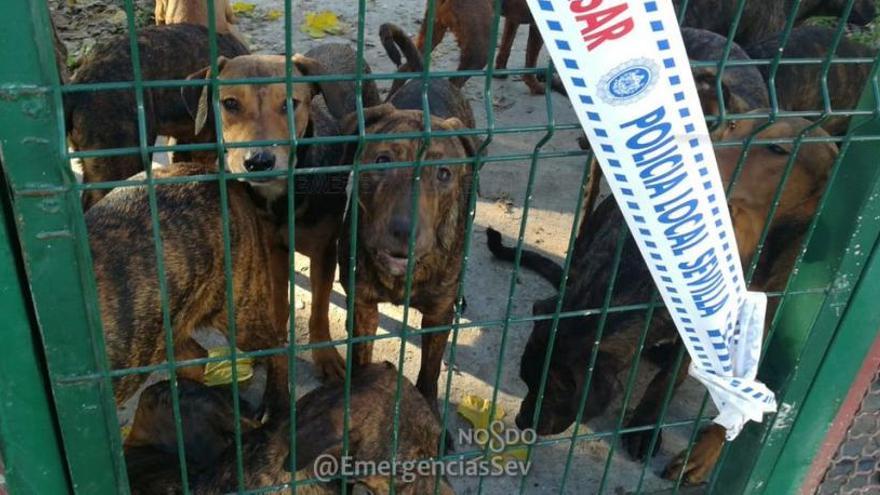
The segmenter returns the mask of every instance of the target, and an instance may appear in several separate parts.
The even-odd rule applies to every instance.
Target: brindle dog
[[[614,199],[610,196],[588,218],[582,234],[576,240],[572,269],[561,311],[574,311],[601,307],[611,276],[617,243],[625,238],[612,306],[649,303],[655,289],[649,272],[632,237],[621,235],[624,221]],[[803,237],[815,211],[837,153],[836,147],[828,143],[803,144],[785,187],[751,287],[756,290],[773,291],[782,289],[802,243]],[[541,415],[535,427],[540,435],[563,432],[575,420],[578,406],[585,392],[585,380],[599,315],[560,319],[552,355]],[[790,157],[791,145],[751,146],[738,185],[729,202],[737,241],[743,262],[747,263],[753,257],[774,196]],[[644,325],[644,311],[608,314],[583,418],[587,420],[603,413],[622,391],[618,375],[631,366]],[[657,363],[661,370],[652,379],[628,423],[629,428],[656,423],[664,396],[670,384],[679,385],[686,375],[686,362],[675,375],[672,368],[679,337],[666,309],[655,312],[647,337],[645,357]],[[550,320],[536,322],[521,359],[520,378],[530,387],[517,416],[517,426],[528,429],[532,423],[549,335]],[[685,481],[695,483],[704,480],[713,466],[720,448],[716,430],[710,429],[700,439],[699,445],[686,466]],[[796,138],[810,123],[803,119],[782,119],[757,134],[758,139]],[[623,436],[627,451],[636,458],[646,458],[653,430]],[[738,163],[741,148],[720,148],[717,153],[721,175],[726,185]],[[748,120],[730,126],[722,136],[722,140],[741,140],[754,133],[764,121]],[[512,249],[503,247],[497,232],[491,236],[490,250],[501,259],[512,259]],[[555,310],[557,297],[535,302],[534,315],[550,314]],[[678,475],[680,460],[668,467],[667,475]],[[548,276],[558,282],[557,266]],[[820,129],[810,135],[827,136]],[[531,265],[540,271],[544,265]]]
[[[344,384],[338,383],[314,389],[296,402],[296,475],[291,474],[289,421],[272,422],[255,429],[243,424],[242,455],[246,490],[315,478],[315,460],[330,455],[338,461],[342,453],[343,427],[346,410]],[[237,490],[235,449],[229,431],[234,421],[228,399],[224,404],[212,390],[200,384],[195,384],[179,398],[184,424],[196,425],[201,435],[185,434],[183,441],[187,456],[192,492],[199,495],[230,493]],[[397,388],[397,369],[386,362],[369,365],[352,377],[349,411],[352,420],[349,432],[349,456],[356,461],[380,462],[391,459],[392,418]],[[180,493],[181,486],[170,399],[170,387],[162,383],[154,392],[158,398],[138,407],[135,426],[140,435],[154,442],[125,449],[133,493]],[[397,460],[402,462],[431,459],[437,456],[441,428],[429,405],[405,377],[401,383]],[[388,494],[391,488],[388,476],[366,473],[349,478],[349,493]],[[410,480],[397,475],[394,487],[396,492],[414,495],[433,492],[435,476],[417,476]],[[297,486],[297,493],[316,494],[335,494],[341,491],[340,481]],[[442,476],[439,480],[440,493],[447,495],[455,493]],[[195,460],[210,460],[203,470],[191,460],[188,452],[195,452]],[[211,421],[201,425],[204,413]],[[140,416],[151,420],[138,422]]]
[[[137,108],[134,90],[93,91],[68,93],[63,96],[68,137],[73,148],[79,151],[132,147],[139,146]],[[208,31],[202,26],[179,24],[166,26],[149,26],[138,31],[138,40],[142,79],[146,81],[184,79],[191,73],[206,65],[210,60]],[[159,134],[173,137],[181,144],[214,141],[213,125],[204,127],[204,132],[194,133],[191,118],[178,88],[151,88],[144,90],[144,105],[146,125],[146,145],[152,145]],[[87,56],[73,77],[72,84],[124,81],[133,81],[132,65],[127,34],[112,38],[98,45]],[[123,180],[143,170],[140,156],[135,153],[124,156],[83,158],[83,181],[90,182]],[[220,35],[217,40],[219,53],[228,57],[248,53],[247,49],[233,37]],[[88,209],[106,194],[107,190],[94,189],[83,192],[83,208]],[[185,161],[195,158],[195,154],[176,152],[174,160]],[[208,153],[199,157],[198,161],[212,162],[214,154]]]
[[[410,305],[421,312],[423,329],[452,323],[460,269],[471,182],[472,166],[468,163],[476,152],[476,145],[470,137],[434,137],[425,151],[424,160],[459,159],[461,164],[425,167],[421,173],[419,202],[413,211],[413,169],[409,167],[368,171],[361,174],[358,201],[350,204],[359,209],[356,291],[347,295],[354,299],[356,336],[374,335],[378,326],[378,302],[404,303],[404,291],[410,233],[416,220]],[[365,129],[368,134],[422,132],[425,118],[421,110],[421,81],[410,81],[393,95],[389,103],[368,109],[365,113]],[[474,121],[471,109],[456,87],[444,80],[433,80],[428,88],[432,130],[453,131],[472,126]],[[441,361],[448,335],[447,331],[423,334],[421,367],[416,387],[430,400],[435,402]],[[360,158],[360,164],[415,161],[423,142],[419,138],[366,143]],[[340,246],[339,264],[343,287],[348,291],[350,242],[343,241]],[[363,366],[371,361],[372,341],[355,346],[355,363]],[[342,122],[343,132],[350,134],[357,131],[357,115],[351,115]],[[354,162],[355,145],[347,148],[345,163]],[[346,216],[346,225],[352,220],[350,210]]]
[[[458,70],[479,70],[486,66],[489,55],[489,38],[493,16],[492,0],[426,0],[435,3],[435,14],[432,26],[432,45],[427,52],[432,52],[443,40],[447,32],[452,31],[456,39],[461,52]],[[426,3],[425,13],[416,42],[418,53],[424,53],[428,27],[428,3]],[[454,85],[460,88],[466,83],[470,76],[457,76],[450,79]],[[393,93],[405,83],[403,79],[395,79],[392,85],[391,92]],[[405,65],[400,67],[400,72],[413,72],[412,68]]]
[[[823,70],[821,64],[797,65],[793,63],[778,66],[775,83],[780,107],[787,110],[802,111],[821,111],[825,109],[821,83]],[[872,62],[856,64],[834,64],[830,66],[827,82],[830,99],[830,108],[836,111],[851,111],[857,108],[860,97],[871,72]],[[784,59],[813,58],[825,59],[829,54],[829,49],[833,46],[836,30],[817,26],[806,26],[793,29],[782,52]],[[835,53],[837,57],[874,59],[876,50],[842,36]],[[779,53],[781,34],[747,48],[753,58],[771,60]],[[836,116],[823,120],[821,126],[832,135],[841,135],[847,132],[850,117]],[[769,84],[770,65],[761,65],[760,71]]]
[[[221,85],[219,92],[223,142],[228,144],[252,141],[287,141],[292,133],[287,120],[292,119],[297,139],[339,134],[335,118],[355,109],[353,83],[347,82],[293,83],[293,117],[288,116],[286,84]],[[336,248],[346,201],[345,189],[347,177],[343,173],[300,176],[295,183],[295,250],[310,257],[310,277],[312,300],[309,328],[311,342],[329,341],[329,303],[335,271]],[[261,172],[286,170],[291,165],[300,168],[339,165],[341,158],[341,146],[299,145],[293,157],[287,144],[270,146],[229,148],[226,157],[226,167],[233,172]],[[252,55],[218,60],[219,80],[263,77],[280,77],[286,74],[285,57],[278,55]],[[354,74],[355,57],[350,47],[313,49],[318,59],[296,54],[293,59],[296,75]],[[283,236],[287,238],[287,179],[283,177],[247,178],[261,198],[260,202],[272,216]],[[345,368],[344,362],[334,348],[319,348],[312,351],[319,373],[329,378],[342,378]],[[186,99],[195,111],[196,131],[213,118],[209,87],[186,92]],[[365,104],[378,104],[378,90],[367,84],[363,96]],[[189,77],[195,79],[211,77],[209,66]],[[319,103],[318,94],[323,97],[330,116]]]
[[[744,10],[738,24],[734,39],[745,46],[764,40],[783,30],[786,24],[788,16],[794,14],[798,23],[812,16],[840,16],[850,0],[803,0],[796,14],[792,13],[793,0],[745,0]],[[684,26],[706,29],[725,36],[729,36],[741,0],[702,0],[688,2],[684,18]],[[876,9],[873,0],[856,0],[847,22],[860,25],[866,25],[872,21],[876,15]],[[682,0],[672,0],[677,12],[681,9]]]
[[[87,212],[85,218],[92,254],[109,363],[113,369],[147,366],[165,361],[166,353],[162,307],[147,187],[126,187],[114,190]],[[215,328],[226,334],[229,322],[224,267],[224,244],[219,185],[213,182],[156,185],[156,198],[167,287],[169,317],[173,329],[175,357],[178,361],[205,357],[207,353],[192,337],[195,330],[202,327]],[[246,184],[230,182],[228,186],[228,212],[230,235],[234,317],[238,347],[247,351],[283,347],[287,339],[286,322],[288,316],[287,255],[276,229],[255,205],[252,192]],[[267,386],[270,390],[270,411],[274,413],[288,407],[287,358],[280,355],[271,357]],[[175,177],[216,172],[212,164],[177,164],[171,167],[155,170],[155,177]],[[116,403],[120,404],[133,395],[145,378],[143,374],[121,377],[115,387]],[[201,365],[179,369],[179,376],[195,380],[201,379],[203,371]]]

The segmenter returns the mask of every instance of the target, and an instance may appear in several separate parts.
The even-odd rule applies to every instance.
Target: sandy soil
[[[462,322],[502,321],[508,308],[513,318],[531,315],[532,302],[552,294],[555,289],[534,274],[522,272],[513,280],[511,266],[494,261],[485,246],[485,230],[488,225],[500,230],[508,240],[515,237],[522,223],[530,159],[488,163],[481,172],[482,196],[477,207],[470,262],[466,273],[465,294],[469,304]],[[531,326],[520,324],[506,327],[481,325],[460,331],[452,377],[450,404],[454,407],[464,395],[474,394],[490,398],[497,389],[499,405],[508,413],[505,419],[511,426],[526,388],[518,378],[519,360]],[[526,230],[526,246],[563,261],[586,159],[582,157],[539,159]],[[322,41],[356,42],[356,3],[351,0],[305,0],[294,2],[293,50],[302,52]],[[382,22],[393,21],[412,33],[417,31],[423,8],[422,1],[367,0],[365,55],[374,72],[391,72],[395,68],[377,42],[378,27]],[[548,124],[547,98],[531,96],[519,78],[492,81],[492,106],[497,127]],[[566,488],[567,493],[597,493],[611,446],[607,440],[576,443],[574,460]],[[284,51],[284,20],[266,20],[267,11],[284,8],[278,0],[250,0],[257,5],[252,16],[242,17],[238,26],[257,52],[276,53]],[[525,483],[527,493],[558,493],[570,442],[536,449],[532,467]],[[649,493],[665,491],[671,485],[657,476],[671,457],[686,445],[690,428],[666,430],[661,451],[649,465],[642,489]],[[617,442],[609,464],[606,492],[623,494],[636,489],[642,466],[627,458]],[[350,28],[343,36],[312,40],[298,29],[306,11],[333,9]],[[546,131],[497,134],[489,148],[489,156],[500,157],[533,152]],[[296,299],[296,342],[306,344],[309,300],[307,258],[297,258]],[[667,416],[671,420],[688,418],[696,411],[702,399],[702,389],[690,379],[679,391]],[[470,98],[479,126],[485,126],[487,110],[482,77],[469,80],[464,93]],[[337,284],[332,298],[331,321],[333,338],[346,338],[344,290]],[[402,307],[383,305],[380,333],[399,335],[403,316]],[[540,149],[547,152],[577,150],[576,131],[559,131]],[[434,53],[435,68],[455,68],[459,52],[451,36]],[[415,382],[420,360],[418,339],[409,339],[405,344],[404,373]],[[317,385],[308,354],[299,359],[297,395],[301,395]],[[394,338],[376,342],[374,359],[398,360],[402,339]],[[558,124],[577,122],[566,99],[553,94],[551,104],[553,117]],[[518,490],[520,479],[497,478],[486,480],[485,493],[500,494]],[[580,432],[614,430],[620,404],[611,406],[609,415],[582,427]],[[510,60],[511,69],[523,65],[526,28],[521,29]],[[477,479],[452,479],[458,493],[477,493]],[[453,433],[467,425],[453,413],[449,428]],[[444,361],[439,390],[445,390],[449,360]],[[417,326],[421,317],[414,310],[409,316],[410,325]],[[62,36],[75,47],[81,43],[62,30]],[[630,409],[646,384],[642,378]],[[456,444],[457,453],[470,450],[468,445]],[[496,382],[497,366],[501,366],[500,380]],[[507,299],[513,283],[513,298]]]

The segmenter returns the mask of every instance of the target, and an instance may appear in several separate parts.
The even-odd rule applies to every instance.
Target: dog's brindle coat
[[[228,400],[218,399],[215,392],[201,383],[185,383],[180,401],[184,425],[196,425],[201,435],[186,434],[183,440],[186,453],[194,452],[194,460],[187,456],[192,492],[199,495],[229,493],[237,490],[235,451],[230,430],[234,420]],[[133,493],[179,493],[180,479],[170,399],[170,388],[166,381],[155,386],[148,404],[139,405],[133,430],[152,442],[141,442],[136,449],[126,447],[126,456]],[[397,369],[386,361],[367,366],[352,377],[349,413],[352,420],[349,432],[350,457],[357,461],[388,461],[391,457],[392,418],[397,386]],[[296,480],[314,478],[313,464],[319,456],[330,455],[338,459],[342,455],[343,419],[346,412],[345,387],[341,382],[314,389],[296,402]],[[279,421],[254,429],[248,424],[242,424],[242,456],[246,490],[292,482],[289,451],[290,441],[289,421]],[[429,404],[405,377],[401,385],[397,459],[401,461],[426,460],[437,456],[441,428]],[[390,492],[389,478],[381,476],[362,476],[349,479],[351,493],[385,494]],[[408,484],[398,476],[395,480],[395,492],[414,495],[433,492],[435,477],[421,475]],[[332,494],[340,492],[339,481],[299,486],[296,491],[308,494]],[[446,480],[440,478],[440,493],[446,495],[454,493]],[[199,424],[205,413],[211,422]],[[194,461],[210,461],[198,465]],[[139,417],[150,419],[138,422]]]
[[[822,65],[812,64],[805,65],[785,64],[778,67],[775,82],[780,108],[797,111],[823,111],[825,107],[820,83],[822,79]],[[872,62],[857,64],[831,64],[827,81],[831,108],[836,111],[856,109],[863,90],[871,72]],[[835,38],[835,30],[817,26],[804,26],[792,30],[783,51],[783,58],[826,58]],[[836,48],[835,56],[850,58],[874,58],[876,50],[843,37]],[[746,48],[754,59],[772,59],[778,54],[781,35],[777,35],[769,39]],[[841,135],[846,133],[849,123],[849,116],[835,116],[823,121],[821,126],[832,135]],[[770,66],[762,65],[759,70],[769,84]]]
[[[782,289],[790,271],[836,155],[836,147],[826,143],[803,145],[787,183],[752,285],[755,290],[772,291]],[[561,319],[551,360],[540,420],[535,426],[540,435],[562,432],[574,421],[579,403],[584,393],[584,380],[591,354],[598,315]],[[610,280],[616,248],[625,222],[613,198],[607,198],[588,218],[582,234],[576,241],[572,267],[562,311],[574,311],[601,307]],[[751,148],[738,185],[729,202],[737,241],[743,261],[748,262],[755,251],[774,193],[790,157],[791,145],[783,144]],[[612,313],[608,315],[583,419],[587,420],[601,414],[621,391],[618,375],[631,366],[644,325],[644,311]],[[665,393],[671,382],[678,384],[684,379],[687,368],[686,362],[674,377],[672,370],[678,335],[666,309],[655,312],[647,338],[645,356],[658,364],[660,370],[649,385],[627,426],[641,426],[656,423]],[[627,235],[611,305],[648,304],[655,289],[649,272],[632,238]],[[530,387],[517,417],[518,427],[531,427],[551,325],[550,320],[536,322],[521,360],[520,377]],[[700,440],[700,447],[689,459],[685,479],[689,482],[699,482],[710,472],[720,448],[717,431],[709,430]],[[794,138],[810,123],[802,119],[784,119],[757,134],[759,139]],[[741,150],[736,148],[719,148],[717,154],[721,174],[726,184],[735,169]],[[622,437],[627,449],[634,457],[645,458],[653,430]],[[728,128],[722,140],[741,140],[755,132],[763,122],[748,119]],[[534,314],[553,314],[557,299],[553,297],[535,303]],[[490,248],[502,259],[512,259],[511,249],[502,247],[496,233]],[[678,475],[678,465],[673,462],[667,474]],[[819,129],[812,135],[827,135]]]
[[[109,362],[113,369],[145,366],[166,361],[166,348],[150,211],[146,186],[114,190],[87,212],[85,218],[90,241]],[[207,352],[192,339],[193,332],[200,327],[216,328],[226,333],[228,326],[220,193],[218,183],[208,182],[155,186],[162,241],[170,319],[174,334],[175,356],[178,361],[205,357]],[[233,299],[238,348],[246,351],[282,347],[286,341],[287,301],[287,255],[276,229],[255,205],[248,185],[229,182],[228,187],[228,206],[231,252]],[[285,356],[269,357],[268,387],[273,412],[288,406],[287,361]],[[214,165],[192,164],[175,165],[155,171],[155,177],[176,177],[216,171]],[[139,374],[121,377],[115,387],[116,403],[120,404],[133,395],[147,375]],[[196,380],[200,379],[203,371],[201,365],[179,369],[177,375]]]
[[[69,92],[63,96],[67,131],[70,143],[76,151],[133,147],[139,147],[137,109],[134,90]],[[164,26],[149,26],[138,31],[142,79],[146,81],[184,79],[193,72],[208,64],[210,59],[208,30],[201,26],[177,24]],[[146,125],[146,145],[152,145],[159,134],[174,137],[179,144],[214,141],[213,125],[206,127],[205,132],[194,134],[192,120],[178,88],[153,88],[144,90],[144,105]],[[89,54],[73,76],[72,83],[77,84],[122,81],[133,81],[132,66],[127,35],[112,38],[98,45]],[[144,169],[140,156],[135,153],[124,156],[84,158],[82,162],[84,182],[124,180]],[[220,35],[217,39],[219,54],[233,56],[247,53],[247,49],[232,37]],[[88,190],[83,193],[83,208],[88,209],[106,194],[108,190]],[[174,160],[185,161],[194,158],[196,154],[177,152]],[[210,161],[212,154],[206,153],[205,160]]]
[[[812,16],[840,16],[850,0],[802,0],[796,14],[792,13],[793,0],[746,0],[745,5],[734,39],[745,46],[764,40],[783,30],[789,15],[795,15],[798,23]],[[724,36],[728,36],[737,12],[740,0],[703,0],[688,2],[683,25],[696,28],[706,29]],[[848,21],[860,25],[867,25],[876,15],[876,9],[873,0],[856,0]],[[673,0],[676,12],[680,11],[682,0]]]
[[[310,258],[310,278],[312,302],[309,326],[311,342],[329,341],[329,303],[335,271],[336,248],[346,201],[346,174],[336,174],[299,176],[295,183],[295,250]],[[219,95],[223,143],[289,140],[289,134],[286,84],[221,85]],[[293,83],[294,124],[297,138],[338,135],[335,118],[354,108],[355,96],[350,82]],[[299,145],[295,156],[290,156],[290,146],[282,145],[253,148],[229,148],[226,157],[226,168],[237,173],[287,169],[291,163],[296,167],[315,167],[340,164],[342,147],[331,145]],[[219,80],[284,76],[286,72],[285,57],[278,55],[252,55],[218,60]],[[320,58],[295,55],[293,59],[296,75],[354,74],[355,57],[348,46],[331,48],[317,48],[310,52]],[[248,179],[287,241],[287,182],[285,178]],[[319,348],[312,351],[319,374],[336,379],[344,376],[345,363],[334,348]],[[198,127],[213,119],[210,90],[206,88],[184,93],[190,106],[197,109],[195,120]],[[378,104],[378,93],[374,85],[364,84],[364,104]],[[204,78],[211,76],[207,67],[189,77]],[[330,115],[323,111],[318,94],[323,97]]]
[[[420,178],[421,189],[417,211],[411,211],[413,170],[409,167],[363,172],[360,179],[359,200],[351,205],[359,207],[357,273],[354,297],[356,335],[374,335],[378,326],[378,302],[403,303],[410,230],[417,217],[410,305],[422,312],[422,328],[447,325],[452,322],[460,269],[471,184],[472,165],[464,163],[475,155],[475,143],[468,137],[439,138],[434,137],[424,156],[425,160],[461,158],[463,164],[425,167]],[[411,81],[394,94],[390,103],[371,108],[365,112],[366,132],[372,134],[419,132],[423,131],[424,117],[421,109],[421,81]],[[428,97],[432,114],[432,130],[449,131],[473,125],[473,116],[469,106],[456,88],[444,80],[434,80],[429,87]],[[436,400],[440,366],[449,331],[423,334],[421,366],[416,387],[432,402]],[[419,138],[366,143],[359,163],[374,163],[415,161],[422,142]],[[340,246],[339,262],[342,285],[348,292],[350,243],[343,240]],[[372,341],[355,346],[355,362],[361,366],[371,361]],[[343,123],[343,133],[357,132],[357,118],[351,114]],[[345,163],[353,162],[355,147],[348,146]],[[346,216],[346,225],[350,220],[350,211]]]

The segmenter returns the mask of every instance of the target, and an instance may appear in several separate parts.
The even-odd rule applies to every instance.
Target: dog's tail
[[[560,265],[551,259],[534,251],[527,250],[523,250],[521,254],[521,265],[535,272],[552,284],[558,287],[562,279],[563,269]],[[504,261],[513,262],[515,258],[515,249],[503,245],[500,232],[490,227],[487,230],[487,244],[490,251],[496,258]]]
[[[398,26],[392,23],[385,23],[380,26],[379,34],[382,45],[390,58],[396,66],[406,65],[408,72],[423,71],[421,55],[410,37]],[[403,53],[404,61],[401,57],[401,51]]]

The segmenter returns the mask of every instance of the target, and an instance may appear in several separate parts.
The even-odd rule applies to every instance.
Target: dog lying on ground
[[[745,0],[745,5],[734,39],[742,45],[749,45],[767,39],[783,30],[789,15],[796,15],[796,24],[812,16],[840,16],[850,0],[803,0],[796,14],[792,12],[792,0]],[[705,29],[728,37],[741,0],[703,0],[687,2],[687,10],[684,17],[684,26]],[[856,0],[847,22],[865,26],[872,21],[876,15],[876,8],[872,0]],[[680,11],[682,0],[673,0],[676,11]]]
[[[342,382],[314,389],[296,402],[296,476],[291,473],[289,421],[270,422],[258,428],[242,423],[242,458],[246,490],[315,478],[314,465],[316,459],[329,455],[339,460],[341,456],[345,407],[345,388]],[[192,493],[200,495],[228,493],[236,491],[236,456],[231,433],[234,418],[228,400],[219,399],[214,391],[198,383],[189,383],[183,391],[180,401],[184,426],[193,425],[199,434],[188,434],[185,427],[184,443]],[[148,401],[139,405],[132,433],[147,440],[136,447],[126,445],[126,459],[133,494],[180,493],[181,485],[169,385],[163,381],[152,391]],[[397,386],[397,369],[386,362],[369,365],[352,377],[350,403],[349,456],[355,461],[379,462],[391,459],[392,418]],[[401,462],[423,460],[437,457],[441,428],[429,405],[405,377],[401,383],[397,460]],[[375,473],[361,473],[348,479],[350,493],[390,494],[389,478]],[[399,475],[395,478],[396,493],[413,494],[432,493],[436,477],[418,476],[408,482]],[[340,493],[340,481],[298,486],[297,493],[316,494]],[[447,481],[441,477],[439,481],[440,493],[446,495],[454,493]]]
[[[109,363],[113,369],[138,367],[165,362],[166,351],[159,283],[148,197],[146,187],[125,187],[116,189],[86,212],[85,219],[89,236]],[[174,354],[178,361],[206,357],[207,352],[192,339],[193,332],[199,328],[214,328],[228,334],[227,300],[219,185],[213,182],[156,185],[156,199],[162,240],[170,319],[174,334]],[[233,293],[237,346],[246,351],[283,347],[287,339],[286,322],[288,317],[287,254],[275,227],[255,206],[250,188],[242,183],[229,182],[227,186]],[[270,366],[267,381],[270,411],[275,412],[288,408],[287,359],[283,354],[268,358]],[[216,172],[214,165],[192,164],[177,165],[155,171],[155,177],[175,177]],[[134,394],[146,376],[139,374],[121,377],[115,385],[116,403],[120,404]],[[200,381],[203,371],[202,365],[178,369],[181,377]]]
[[[180,478],[176,432],[172,407],[171,387],[168,381],[161,381],[146,388],[141,394],[130,432],[124,443],[128,474],[133,494],[147,494],[166,493],[169,486],[180,487]],[[224,451],[234,444],[234,416],[230,392],[220,387],[209,387],[199,382],[179,378],[178,383],[180,413],[188,474],[190,478],[202,475],[214,467]],[[262,426],[256,419],[242,416],[240,422],[240,431],[244,434]]]
[[[329,300],[335,273],[336,246],[346,202],[346,173],[301,175],[295,183],[295,250],[310,257],[310,277],[312,304],[309,326],[311,342],[329,341]],[[286,84],[278,83],[221,86],[219,96],[224,144],[254,141],[287,141],[289,136]],[[293,120],[297,139],[338,135],[336,117],[355,109],[353,83],[347,82],[293,83]],[[290,147],[285,145],[229,148],[226,157],[226,168],[235,173],[286,170],[290,164],[299,168],[340,165],[342,147],[337,145],[299,145],[294,156],[290,157]],[[263,77],[280,77],[286,74],[286,59],[280,55],[251,55],[218,60],[219,80]],[[296,54],[293,61],[297,75],[353,74],[355,57],[350,47],[338,45],[334,48],[317,48],[312,51],[319,59]],[[288,243],[287,180],[284,176],[247,179],[260,198],[261,206],[270,213],[277,227]],[[332,378],[344,377],[345,363],[334,348],[316,348],[312,352],[319,374]],[[196,108],[196,134],[212,117],[210,88],[188,88],[184,96],[191,108]],[[364,104],[378,104],[378,92],[373,85],[365,84]],[[210,78],[210,66],[189,76],[193,79]],[[318,102],[317,95],[323,96],[327,111]]]
[[[780,107],[787,110],[802,111],[821,111],[825,108],[821,84],[822,64],[799,65],[785,64],[778,67],[775,79],[775,84]],[[873,63],[869,62],[858,64],[832,64],[827,79],[831,110],[855,110],[870,75]],[[835,30],[816,26],[806,26],[793,29],[781,55],[786,59],[811,58],[826,59],[835,37]],[[835,53],[835,57],[856,58],[872,58],[877,54],[874,49],[842,37]],[[747,48],[752,58],[771,60],[779,53],[781,34]],[[822,127],[832,135],[841,135],[846,133],[849,123],[849,116],[830,117],[822,123]],[[761,65],[760,71],[769,84],[770,65]]]
[[[751,286],[753,290],[776,291],[784,287],[837,155],[836,146],[828,143],[803,144],[786,185]],[[535,426],[539,434],[557,434],[573,424],[582,397],[599,315],[560,319],[555,345],[553,349],[540,418]],[[625,223],[613,197],[609,197],[593,211],[576,242],[562,312],[602,307],[611,276],[616,249]],[[755,252],[771,203],[792,151],[790,144],[751,147],[737,187],[728,201],[742,261],[747,265]],[[632,365],[640,335],[644,328],[645,312],[608,313],[583,417],[586,421],[601,414],[622,391],[618,376]],[[655,312],[645,345],[645,357],[655,362],[661,370],[652,379],[628,423],[628,427],[656,424],[667,387],[681,383],[686,376],[687,362],[676,375],[672,369],[679,338],[668,312],[664,309]],[[611,302],[613,306],[649,303],[656,287],[632,237],[626,236]],[[532,425],[551,326],[550,319],[536,322],[521,359],[520,376],[529,389],[517,417],[517,425],[523,429]],[[701,438],[685,469],[685,481],[695,483],[704,480],[714,465],[720,446],[717,428],[710,428]],[[810,123],[803,119],[782,119],[757,134],[759,139],[794,138]],[[622,440],[628,452],[638,459],[646,458],[653,430],[624,436]],[[717,154],[721,174],[726,186],[738,162],[741,150],[736,148],[718,148]],[[746,120],[729,125],[722,140],[742,140],[760,128],[762,120]],[[535,269],[553,283],[560,283],[561,269],[557,266],[547,271],[547,261],[537,264],[530,261],[540,255],[533,253],[523,259],[523,265]],[[489,230],[489,249],[500,259],[511,260],[514,252],[501,244],[500,233]],[[535,303],[533,311],[535,315],[553,314],[558,298],[552,297]],[[681,467],[678,459],[667,469],[666,476],[677,476]],[[828,135],[818,129],[812,135]]]
[[[70,143],[76,151],[133,147],[139,146],[138,116],[134,90],[114,90],[108,91],[67,93],[63,96],[67,131]],[[210,62],[208,30],[201,26],[179,24],[167,26],[150,26],[138,31],[142,79],[146,81],[183,79]],[[144,90],[144,104],[146,127],[146,145],[152,145],[159,134],[174,137],[179,144],[214,141],[213,125],[205,126],[202,133],[194,133],[192,120],[178,88],[151,88]],[[112,38],[96,47],[86,58],[73,76],[72,83],[78,84],[134,80],[127,35]],[[123,156],[83,158],[83,182],[113,181],[125,179],[143,170],[141,158],[137,153]],[[219,53],[226,56],[234,56],[247,53],[247,49],[233,37],[220,35],[217,40]],[[83,195],[83,208],[88,209],[106,194],[108,190],[86,190]],[[192,154],[177,152],[174,159],[181,161],[192,159]],[[209,162],[215,158],[208,152],[203,159]]]
[[[466,162],[476,154],[476,145],[470,137],[434,137],[424,155],[425,160],[460,159],[462,164],[425,167],[422,171],[420,197],[416,210],[412,211],[413,169],[409,167],[361,172],[358,201],[350,204],[359,209],[356,291],[347,295],[355,300],[355,335],[374,335],[378,326],[378,302],[403,304],[408,249],[411,229],[417,220],[410,304],[421,312],[423,329],[452,323],[460,270],[471,182],[472,166]],[[422,81],[410,81],[391,96],[390,102],[365,110],[365,131],[370,134],[419,132],[423,130]],[[432,128],[436,131],[453,131],[473,126],[474,120],[470,106],[454,85],[444,80],[430,80],[428,91]],[[437,379],[449,331],[422,334],[422,357],[417,387],[432,403],[437,398]],[[361,164],[415,161],[422,142],[419,138],[378,142],[367,142],[359,159]],[[339,250],[339,263],[342,286],[348,291],[350,242],[342,241]],[[364,365],[371,361],[372,341],[355,346],[355,364]],[[357,115],[351,115],[342,121],[342,133],[357,133]],[[353,163],[356,146],[349,145],[343,163]],[[346,226],[351,220],[351,211],[346,214]]]
[[[502,0],[501,15],[505,18],[503,34],[495,60],[495,68],[501,70],[506,69],[510,54],[519,26],[529,24],[529,31],[525,56],[525,68],[535,68],[537,64],[537,59],[543,45],[543,39],[525,0]],[[538,95],[545,93],[545,85],[533,74],[526,74],[521,78],[532,94]],[[558,76],[555,73],[550,87],[555,91],[566,94],[564,87]],[[497,78],[506,78],[506,75],[496,75]]]
[[[431,46],[427,53],[432,52],[443,40],[447,32],[451,31],[456,38],[461,53],[458,67],[458,71],[483,69],[486,65],[489,57],[489,39],[493,16],[492,0],[426,0],[435,3],[435,16],[431,26],[432,32]],[[425,53],[425,47],[429,25],[428,8],[429,3],[426,3],[425,13],[416,42],[418,53]],[[459,88],[465,84],[470,76],[458,76],[451,78],[452,83]],[[405,80],[395,79],[390,90],[392,94],[404,84]],[[412,67],[405,65],[399,67],[399,72],[414,72]]]

